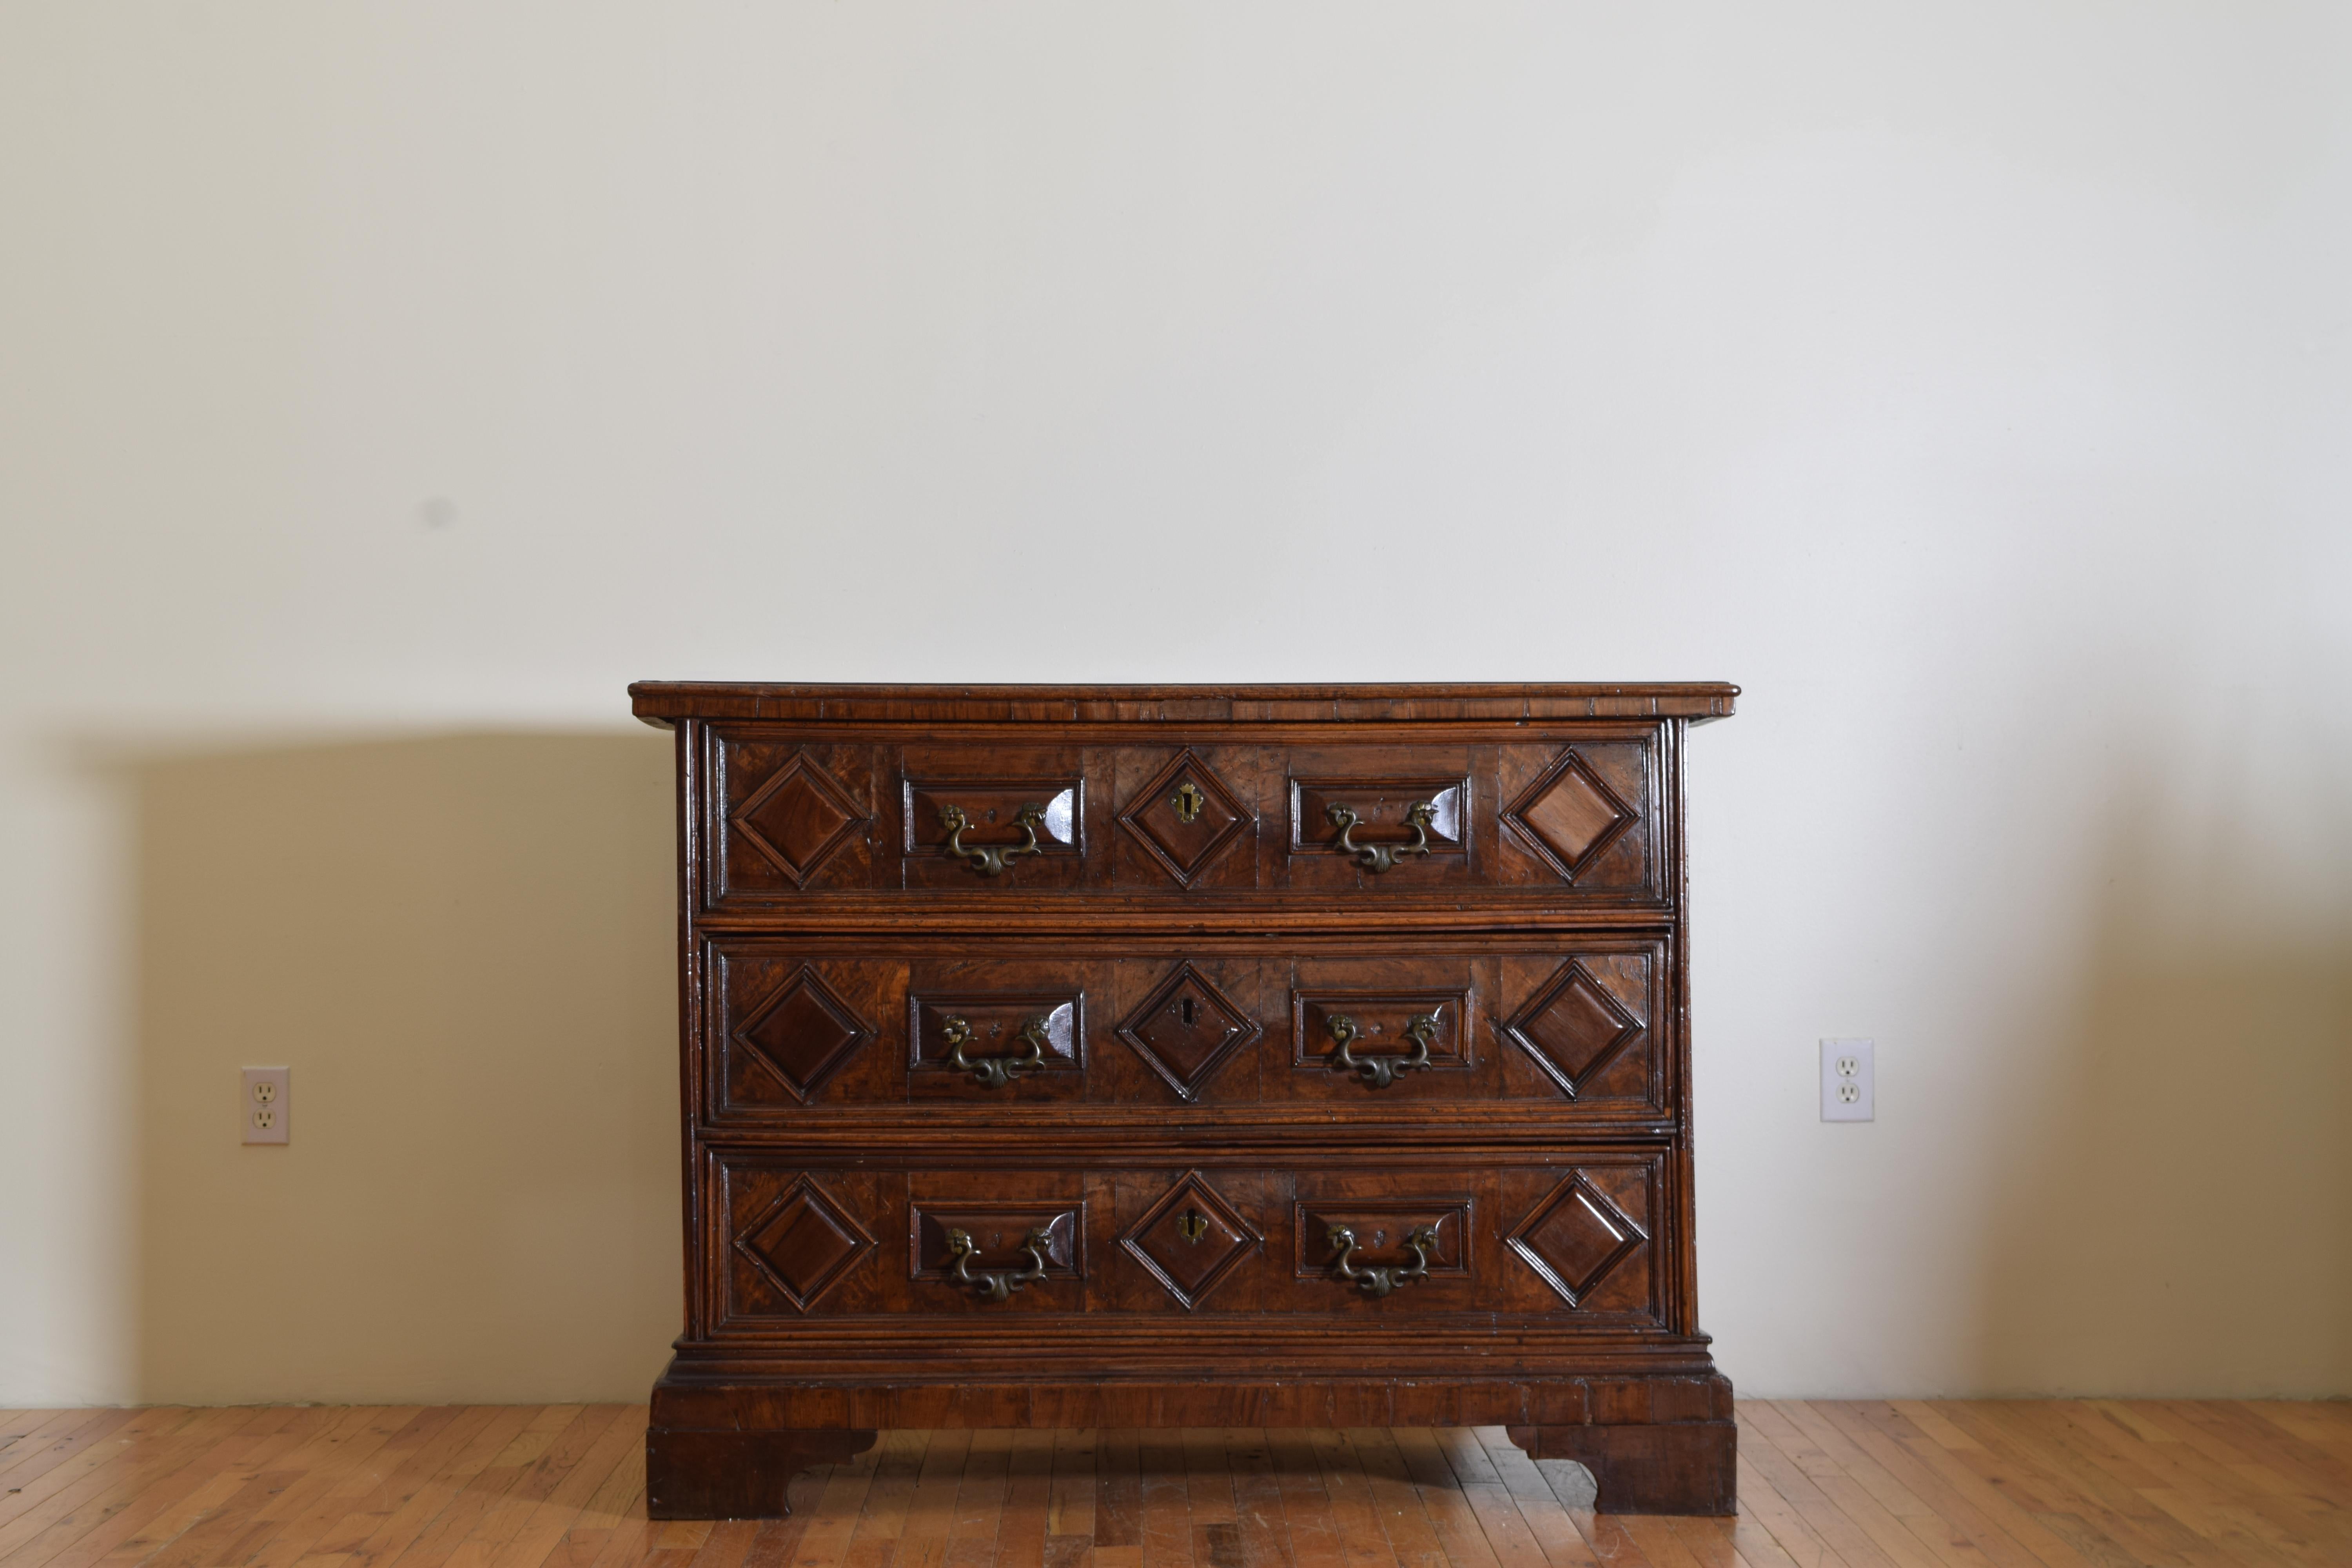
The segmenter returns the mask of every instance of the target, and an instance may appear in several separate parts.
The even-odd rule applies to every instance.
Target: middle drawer
[[[1309,956],[1239,956],[1171,949],[1160,956],[828,954],[753,938],[727,939],[706,949],[703,1104],[713,1121],[768,1121],[825,1106],[961,1101],[983,1108],[1046,1100],[1129,1106],[1328,1101],[1356,1104],[1538,1099],[1609,1117],[1662,1117],[1675,1101],[1667,946],[1655,935],[1578,935],[1538,952],[1339,951]]]

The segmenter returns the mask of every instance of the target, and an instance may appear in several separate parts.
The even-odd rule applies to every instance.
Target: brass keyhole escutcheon
[[[1204,1238],[1209,1227],[1207,1217],[1196,1209],[1188,1209],[1178,1218],[1178,1228],[1181,1236],[1187,1244],[1198,1246]]]
[[[1171,802],[1180,822],[1189,825],[1195,821],[1208,799],[1205,795],[1192,781],[1187,780],[1178,787]]]

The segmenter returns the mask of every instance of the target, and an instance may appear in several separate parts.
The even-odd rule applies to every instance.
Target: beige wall
[[[531,1400],[551,1395],[641,1400],[680,1321],[675,1056],[658,1047],[675,1030],[671,752],[664,735],[452,737],[234,752],[154,763],[136,770],[141,1209],[140,1397],[172,1402]],[[249,1148],[236,1142],[240,1066],[293,1065],[289,1143]]]
[[[1733,1377],[1753,1393],[2352,1393],[2352,22],[2340,5],[1388,5],[606,7],[516,1],[319,5],[0,6],[0,1400],[620,1397],[643,1389],[677,1324],[667,748],[624,715],[628,679],[1734,679],[1749,696],[1693,742],[1702,1314]],[[1815,1040],[1878,1039],[1881,1119],[1860,1128],[1815,1120]],[[235,1142],[236,1068],[295,1068],[295,1142]]]

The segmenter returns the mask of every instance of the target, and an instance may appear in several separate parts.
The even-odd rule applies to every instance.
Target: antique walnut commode
[[[860,1452],[878,1427],[1501,1425],[1529,1452],[1587,1464],[1604,1510],[1729,1513],[1734,1497],[1732,1406],[1696,1316],[1681,760],[1688,726],[1732,712],[1727,684],[1201,688],[835,687],[646,683],[631,688],[637,716],[676,730],[679,793],[687,1330],[653,1395],[646,1491],[655,1518],[778,1515],[793,1472]]]

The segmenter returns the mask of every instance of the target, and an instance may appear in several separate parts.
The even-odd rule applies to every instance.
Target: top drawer
[[[1342,891],[1374,896],[1486,888],[1639,903],[1663,902],[1670,889],[1660,726],[1629,722],[1550,739],[1457,743],[1327,740],[1285,744],[1213,735],[1110,744],[880,740],[777,726],[709,726],[698,736],[707,900],[714,907],[758,908],[815,893],[932,890],[1014,900],[1041,891],[1184,895]]]

